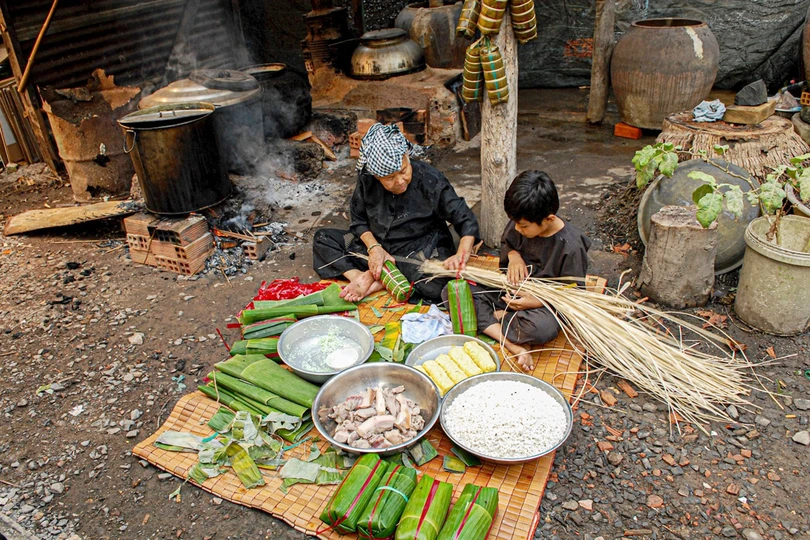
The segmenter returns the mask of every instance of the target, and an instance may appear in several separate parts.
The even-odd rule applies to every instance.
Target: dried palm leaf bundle
[[[609,294],[602,294],[571,286],[570,280],[529,278],[516,285],[511,285],[502,273],[467,267],[460,276],[484,286],[535,298],[554,313],[568,341],[574,349],[616,375],[631,382],[669,407],[670,411],[705,430],[704,424],[712,420],[731,421],[725,409],[729,404],[748,409],[756,408],[746,399],[758,378],[752,370],[756,365],[748,361],[736,342],[727,337],[707,330],[671,313],[631,301],[616,290]],[[444,268],[441,262],[433,260],[422,263],[421,272],[439,277],[455,277],[456,273]],[[699,339],[688,347],[683,338],[684,332],[693,332]],[[519,370],[508,356],[511,368]],[[671,331],[664,323],[676,328]]]
[[[377,487],[383,478],[390,464],[382,460],[375,454],[366,454],[357,460],[336,491],[321,514],[320,519],[329,525],[329,528],[341,533],[348,533],[355,532],[358,520],[362,512],[373,496]]]
[[[357,523],[357,531],[360,538],[372,540],[390,538],[394,534],[397,524],[416,485],[417,477],[416,469],[391,463],[371,499],[366,506],[360,516]]]
[[[481,487],[471,484],[466,484],[438,536],[438,540],[485,540],[489,532],[498,508],[499,496],[497,488]]]
[[[482,101],[484,92],[484,76],[480,58],[480,40],[470,45],[466,50],[463,74],[463,79],[461,95],[465,102]]]
[[[465,0],[463,4],[456,30],[456,34],[460,37],[465,37],[471,40],[475,35],[477,27],[480,9],[480,0]]]
[[[506,11],[508,0],[481,0],[481,5],[478,20],[478,28],[482,35],[489,36],[497,34],[499,30]]]
[[[538,37],[536,15],[534,5],[534,0],[509,0],[509,7],[512,20],[512,25],[516,38],[519,43],[523,44]]]
[[[448,282],[447,286],[448,300],[448,308],[453,328],[454,334],[463,334],[475,337],[477,333],[477,320],[472,293],[469,284],[466,280],[456,279]]]
[[[391,260],[384,262],[381,272],[381,280],[386,289],[393,297],[397,302],[404,302],[409,299],[413,291],[413,286]]]
[[[509,91],[504,63],[499,48],[490,39],[485,38],[480,48],[480,54],[481,64],[484,76],[486,90],[490,103],[494,105],[507,102],[509,97]]]
[[[406,506],[396,530],[395,540],[435,540],[444,523],[450,505],[453,492],[453,484],[439,481],[424,473]]]

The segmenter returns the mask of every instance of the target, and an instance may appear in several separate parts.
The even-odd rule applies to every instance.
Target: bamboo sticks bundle
[[[754,407],[746,398],[756,381],[752,370],[754,366],[745,356],[727,347],[731,343],[729,339],[687,322],[671,314],[629,300],[616,291],[612,294],[602,294],[572,287],[569,283],[556,280],[529,278],[515,286],[509,284],[504,274],[467,267],[460,277],[487,287],[505,290],[515,294],[537,298],[555,314],[567,339],[575,349],[593,359],[609,371],[632,382],[653,397],[667,404],[670,410],[705,431],[703,424],[711,420],[732,421],[725,410],[728,404],[750,409]],[[693,332],[714,348],[714,354],[684,345],[682,335],[684,330]],[[440,277],[455,277],[457,272],[446,270],[440,261],[425,261],[420,269],[425,273]],[[677,326],[680,335],[675,335],[664,326],[663,321]],[[514,370],[515,365],[507,358]]]

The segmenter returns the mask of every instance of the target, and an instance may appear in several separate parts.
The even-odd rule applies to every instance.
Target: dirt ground
[[[346,226],[345,204],[354,182],[350,164],[321,173],[316,196],[304,196],[273,214],[273,220],[287,222],[287,241],[264,260],[226,280],[218,271],[188,279],[130,262],[119,222],[112,221],[2,239],[0,293],[0,410],[0,514],[41,538],[269,538],[305,537],[266,514],[222,501],[192,486],[183,487],[181,503],[167,498],[181,483],[133,457],[129,450],[158,427],[181,396],[194,388],[226,352],[215,331],[219,327],[231,342],[237,335],[225,326],[250,299],[262,280],[294,276],[313,281],[310,243],[315,226]],[[670,432],[666,412],[645,396],[632,399],[617,391],[618,405],[608,409],[596,395],[587,394],[578,405],[575,432],[558,454],[553,477],[542,505],[537,538],[721,538],[725,537],[766,538],[809,537],[808,463],[810,448],[791,441],[794,432],[807,428],[809,412],[803,408],[810,389],[807,335],[780,339],[738,327],[724,297],[707,307],[723,317],[733,338],[747,345],[750,359],[774,361],[759,373],[771,380],[767,389],[780,392],[781,408],[761,391],[752,398],[761,412],[735,411],[740,423],[711,426],[711,434]],[[617,215],[633,173],[629,162],[635,150],[652,140],[632,141],[612,137],[612,125],[585,127],[583,114],[586,91],[521,91],[518,143],[519,169],[542,168],[558,182],[563,208],[561,213],[593,238],[591,271],[616,284],[622,271],[635,275],[640,259],[633,217]],[[37,165],[0,176],[0,212],[4,218],[24,210],[71,203],[70,187]],[[434,162],[471,202],[480,199],[477,146],[437,153]],[[617,386],[607,375],[598,383],[599,390]],[[598,441],[611,441],[611,453],[597,448]],[[12,539],[9,526],[0,521],[0,532]]]

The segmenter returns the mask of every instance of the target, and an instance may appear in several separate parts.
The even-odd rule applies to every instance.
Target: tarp
[[[798,74],[803,26],[810,0],[617,0],[616,35],[617,41],[633,21],[649,18],[672,17],[695,19],[707,22],[718,40],[721,56],[716,85],[721,88],[737,88],[760,78],[764,79],[772,92],[782,85],[788,77]],[[535,0],[538,19],[539,38],[519,48],[519,74],[521,87],[569,87],[589,84],[596,0]]]

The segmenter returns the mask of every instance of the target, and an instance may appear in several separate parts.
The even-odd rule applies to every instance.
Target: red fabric
[[[286,279],[276,279],[269,283],[263,282],[253,300],[265,301],[284,300],[288,300],[296,298],[300,296],[310,294],[327,288],[328,284],[319,283],[301,284],[298,277]]]

